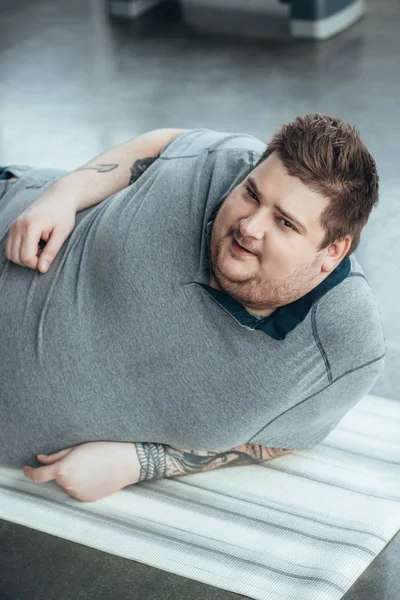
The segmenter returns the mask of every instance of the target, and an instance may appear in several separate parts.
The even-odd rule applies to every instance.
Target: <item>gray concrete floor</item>
[[[388,347],[387,367],[373,393],[400,399],[400,281],[399,274],[400,236],[399,232],[400,200],[398,177],[400,122],[398,110],[400,94],[400,36],[400,3],[396,0],[369,1],[365,18],[342,35],[322,43],[293,40],[284,35],[265,41],[195,34],[180,19],[178,7],[173,1],[134,23],[109,18],[101,0],[0,0],[0,164],[20,163],[73,169],[110,147],[152,129],[162,127],[207,127],[223,131],[245,131],[266,141],[281,124],[304,112],[333,113],[356,125],[377,162],[381,178],[381,203],[368,223],[357,257],[365,269],[381,313]],[[148,567],[8,523],[0,522],[0,595],[2,599],[99,598],[140,598],[231,599],[239,596]],[[400,544],[397,536],[344,598],[348,599],[393,600],[400,597],[400,584],[396,569],[400,555]]]

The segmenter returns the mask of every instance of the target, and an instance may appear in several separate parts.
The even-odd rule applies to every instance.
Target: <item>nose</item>
[[[264,236],[266,229],[266,221],[260,213],[254,213],[243,219],[239,222],[239,227],[240,233],[243,238],[249,237],[253,237],[254,239],[261,240]]]

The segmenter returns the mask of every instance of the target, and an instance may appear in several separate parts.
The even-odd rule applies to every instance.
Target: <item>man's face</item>
[[[319,221],[320,215],[328,203],[327,199],[310,189],[297,178],[291,177],[276,154],[272,154],[252,171],[229,195],[222,204],[214,221],[211,242],[211,256],[212,274],[210,285],[228,294],[251,311],[265,316],[272,313],[277,307],[288,304],[305,295],[330,274],[322,268],[327,250],[316,252],[325,235]],[[244,251],[236,244],[235,239],[243,246],[253,253]]]

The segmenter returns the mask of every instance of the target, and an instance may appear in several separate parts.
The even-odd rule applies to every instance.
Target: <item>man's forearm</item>
[[[47,191],[70,198],[75,203],[78,212],[97,204],[133,183],[156,158],[168,143],[185,130],[181,129],[159,129],[148,132],[109,150],[56,181]]]
[[[135,443],[136,450],[140,465],[140,474],[139,481],[172,477],[203,472],[224,467],[229,467],[261,463],[291,452],[291,450],[276,448],[271,448],[255,444],[246,444],[230,449],[218,452],[208,451],[185,450],[163,444],[151,443]]]

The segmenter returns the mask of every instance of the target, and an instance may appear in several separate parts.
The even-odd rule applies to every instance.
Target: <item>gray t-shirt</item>
[[[353,255],[349,275],[309,306],[301,321],[282,339],[276,339],[260,329],[244,326],[206,290],[210,277],[206,229],[212,211],[235,185],[245,178],[266,146],[253,136],[192,129],[171,142],[135,183],[95,206],[78,213],[76,225],[46,275],[6,260],[5,243],[11,223],[65,171],[14,166],[14,170],[21,178],[17,183],[0,182],[0,381],[1,463],[17,467],[38,452],[48,453],[83,442],[99,440],[160,442],[189,449],[222,450],[248,442],[285,448],[306,449],[321,441],[352,406],[368,393],[381,372],[386,349],[379,315],[370,289]]]

